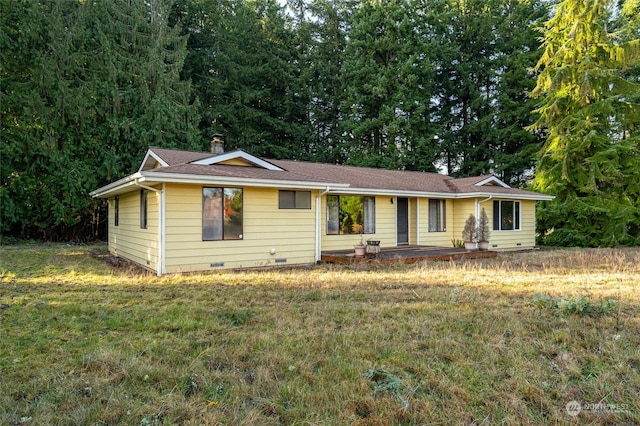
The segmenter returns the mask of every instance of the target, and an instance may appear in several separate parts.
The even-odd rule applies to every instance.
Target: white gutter
[[[316,231],[315,252],[315,258],[316,262],[321,261],[321,211],[321,201],[322,197],[330,191],[330,187],[327,185],[326,189],[321,192],[319,191],[316,197],[316,209],[315,213],[316,217]]]
[[[328,186],[339,188],[348,188],[350,184],[338,183],[314,182],[270,179],[248,178],[229,176],[200,176],[180,174],[156,172],[142,172],[142,181],[161,183],[162,182],[211,185],[215,184],[251,187],[285,188],[300,189],[314,189],[321,190]]]
[[[139,173],[134,174],[118,180],[107,185],[97,189],[89,193],[93,198],[101,197],[102,198],[108,198],[112,193],[117,192],[128,187],[136,185],[136,180],[143,176]],[[126,190],[121,192],[127,192]]]
[[[95,198],[99,197],[104,198],[120,193],[127,192],[126,189],[131,186],[140,186],[141,183],[146,182],[150,184],[171,183],[210,185],[254,187],[283,188],[317,190],[322,190],[329,185],[334,188],[348,188],[349,184],[340,183],[312,182],[285,180],[245,178],[221,176],[199,176],[169,173],[151,172],[141,171],[90,192],[90,195]]]
[[[485,197],[494,198],[517,200],[553,200],[556,196],[552,196],[543,194],[517,194],[497,193],[480,192],[476,193],[451,194],[448,198],[462,199],[467,198],[475,198],[483,196]]]
[[[349,187],[345,188],[333,188],[332,192],[337,194],[350,195],[367,195],[388,196],[426,198],[453,199],[458,199],[486,197],[500,198],[518,200],[522,199],[531,200],[553,200],[555,197],[543,194],[518,194],[496,193],[483,192],[461,193],[428,192],[414,191],[409,191],[386,189],[380,189],[360,188]]]
[[[163,276],[165,261],[164,256],[165,234],[164,230],[165,224],[165,185],[163,182],[161,190],[156,189],[139,183],[139,179],[134,179],[134,185],[139,187],[156,193],[159,198],[158,207],[159,211],[158,218],[158,251],[157,255],[158,259],[157,264],[157,276]]]

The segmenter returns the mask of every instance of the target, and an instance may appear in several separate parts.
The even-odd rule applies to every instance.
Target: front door
[[[408,198],[397,198],[397,245],[409,244],[409,222],[408,211],[409,203]]]

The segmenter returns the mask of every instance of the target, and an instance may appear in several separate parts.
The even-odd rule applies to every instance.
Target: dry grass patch
[[[549,423],[640,424],[638,393],[640,387],[639,250],[561,250],[502,254],[495,259],[368,268],[321,265],[311,268],[157,277],[134,269],[116,268],[104,261],[105,247],[48,246],[4,247],[1,252],[0,323],[0,424],[121,424],[144,425],[185,424],[346,424],[363,425],[475,423],[534,424]],[[612,303],[599,311],[561,307],[581,303],[597,307],[608,299]],[[574,418],[564,408],[572,399],[585,408]]]

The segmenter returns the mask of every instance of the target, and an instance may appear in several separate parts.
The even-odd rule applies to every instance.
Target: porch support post
[[[420,246],[420,198],[416,198],[416,245]]]
[[[316,197],[315,210],[315,220],[316,224],[315,235],[315,261],[318,262],[321,260],[321,225],[321,216],[322,196],[326,194],[330,191],[330,187],[328,185],[325,190],[321,191],[319,189]]]

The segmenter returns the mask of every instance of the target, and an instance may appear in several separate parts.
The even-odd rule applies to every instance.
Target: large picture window
[[[494,200],[493,205],[493,230],[520,230],[520,201],[514,201]]]
[[[429,232],[446,232],[446,200],[434,199],[429,199]]]
[[[228,240],[238,240],[243,239],[243,193],[242,189],[236,188],[203,188],[203,206],[202,237],[203,241]]]
[[[280,190],[279,193],[279,209],[311,209],[311,191],[305,191]]]
[[[327,234],[331,235],[346,234],[371,234],[375,233],[375,197],[362,196],[349,196],[327,195]]]

